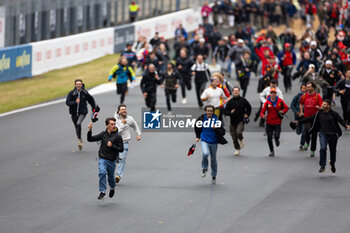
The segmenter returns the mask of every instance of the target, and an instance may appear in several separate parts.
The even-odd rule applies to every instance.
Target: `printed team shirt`
[[[321,107],[321,106],[323,102],[322,98],[319,94],[315,92],[315,93],[311,95],[308,93],[303,94],[300,100],[300,104],[303,105],[304,105],[304,115],[305,117],[309,117],[314,115],[320,110],[315,107],[317,106]]]

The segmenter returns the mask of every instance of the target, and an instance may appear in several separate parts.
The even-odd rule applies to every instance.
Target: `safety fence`
[[[176,27],[180,24],[186,25],[187,31],[193,31],[201,21],[199,10],[188,9],[173,13],[120,26],[101,29],[69,36],[36,42],[18,46],[14,46],[0,49],[0,82],[8,81],[38,75],[52,70],[64,68],[87,62],[106,55],[121,52],[125,47],[127,43],[135,41],[137,36],[141,35],[145,36],[148,40],[152,38],[156,31],[167,39],[173,38]]]
[[[130,23],[129,14],[129,6],[133,1],[138,6],[138,11],[136,20],[141,20],[166,14],[173,12],[191,8],[197,0],[193,1],[187,0],[0,0],[0,48],[9,46],[13,46],[22,44],[66,36],[98,29]]]

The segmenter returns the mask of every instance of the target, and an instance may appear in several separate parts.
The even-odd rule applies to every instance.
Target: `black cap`
[[[125,45],[128,46],[132,46],[132,44],[133,43],[129,42]]]
[[[270,83],[274,83],[277,84],[277,80],[273,78],[270,82]]]

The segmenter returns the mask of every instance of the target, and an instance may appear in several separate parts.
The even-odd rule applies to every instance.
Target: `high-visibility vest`
[[[129,8],[130,12],[134,12],[133,13],[138,11],[139,7],[137,4],[133,5],[131,5],[133,4],[129,5]]]

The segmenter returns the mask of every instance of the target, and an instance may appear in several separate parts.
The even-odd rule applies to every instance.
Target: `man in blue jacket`
[[[120,63],[112,68],[109,74],[109,78],[108,81],[112,81],[112,78],[116,78],[116,84],[117,90],[116,88],[117,94],[121,94],[120,103],[121,104],[123,104],[125,99],[125,95],[128,90],[127,82],[130,77],[131,81],[135,80],[135,73],[132,67],[128,65],[128,61],[126,57],[121,57],[120,62]]]
[[[195,125],[196,143],[201,139],[202,157],[202,170],[201,177],[205,177],[208,170],[208,157],[210,153],[211,159],[211,171],[212,181],[211,179],[212,184],[216,184],[217,166],[217,161],[216,156],[218,143],[222,144],[226,144],[227,142],[223,136],[225,133],[225,129],[224,129],[221,121],[217,117],[214,113],[215,109],[213,105],[207,105],[204,109],[206,114],[201,115],[196,121]]]
[[[71,91],[68,93],[66,101],[66,105],[69,106],[69,111],[71,115],[72,120],[74,124],[78,140],[78,146],[79,150],[82,150],[83,144],[83,142],[81,138],[81,125],[87,113],[88,113],[87,102],[91,105],[92,109],[95,109],[95,101],[93,97],[85,90],[83,82],[81,79],[76,79],[75,82],[75,88]]]

